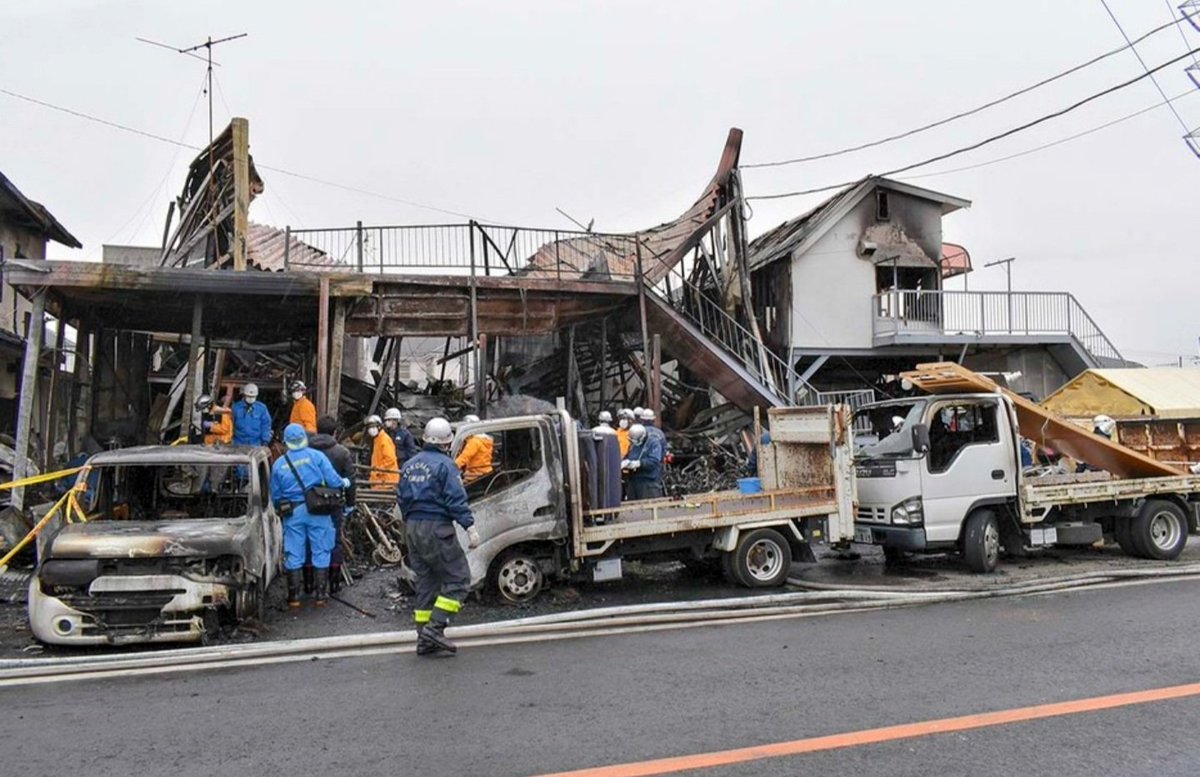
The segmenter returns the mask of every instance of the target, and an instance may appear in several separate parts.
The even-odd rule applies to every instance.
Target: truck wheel
[[[747,587],[755,588],[764,587],[776,587],[784,584],[790,571],[792,560],[791,547],[780,533],[772,529],[758,529],[741,536],[734,554],[735,568],[739,581]]]
[[[736,552],[722,552],[720,560],[720,565],[722,573],[726,581],[735,586],[746,586],[747,584],[739,577],[737,569],[736,556]]]
[[[1179,556],[1187,542],[1188,528],[1186,516],[1178,506],[1171,502],[1163,500],[1150,500],[1145,503],[1130,525],[1130,533],[1132,541],[1142,557],[1159,560],[1173,560]]]
[[[495,588],[503,599],[509,603],[520,604],[533,600],[540,592],[544,584],[544,576],[541,568],[536,559],[528,554],[517,551],[505,555],[496,563],[493,578]]]
[[[1139,557],[1144,554],[1134,543],[1132,533],[1132,519],[1123,517],[1114,517],[1113,536],[1123,553],[1132,557]]]
[[[990,510],[977,510],[968,517],[964,533],[963,554],[967,564],[974,573],[989,573],[995,570],[998,562],[1000,550],[1000,538],[998,522],[995,513]]]

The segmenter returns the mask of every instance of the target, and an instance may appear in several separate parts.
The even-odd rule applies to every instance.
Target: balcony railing
[[[464,224],[405,226],[362,226],[316,229],[288,229],[284,262],[286,269],[299,270],[336,266],[340,269],[375,274],[426,274],[468,276],[522,276],[561,280],[633,282],[637,271],[638,239],[633,235],[525,228],[471,222]],[[303,248],[293,249],[293,239],[302,242]]]
[[[1071,293],[1062,292],[994,292],[895,290],[873,296],[873,332],[876,339],[900,336],[911,338],[925,333],[931,336],[1026,337],[1072,337],[1097,361],[1124,363],[1121,354]]]

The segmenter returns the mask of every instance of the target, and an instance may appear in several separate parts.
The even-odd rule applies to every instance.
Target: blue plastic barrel
[[[755,494],[763,492],[761,478],[755,477],[742,478],[737,480],[738,489],[743,494]]]

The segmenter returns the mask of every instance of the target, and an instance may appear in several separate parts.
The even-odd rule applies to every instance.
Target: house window
[[[877,189],[875,193],[876,199],[876,220],[881,221],[887,221],[890,217],[890,209],[888,195],[887,191]]]

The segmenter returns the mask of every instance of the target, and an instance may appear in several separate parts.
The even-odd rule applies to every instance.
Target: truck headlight
[[[917,496],[905,500],[891,509],[891,523],[914,526],[923,524],[923,506],[921,497]]]

